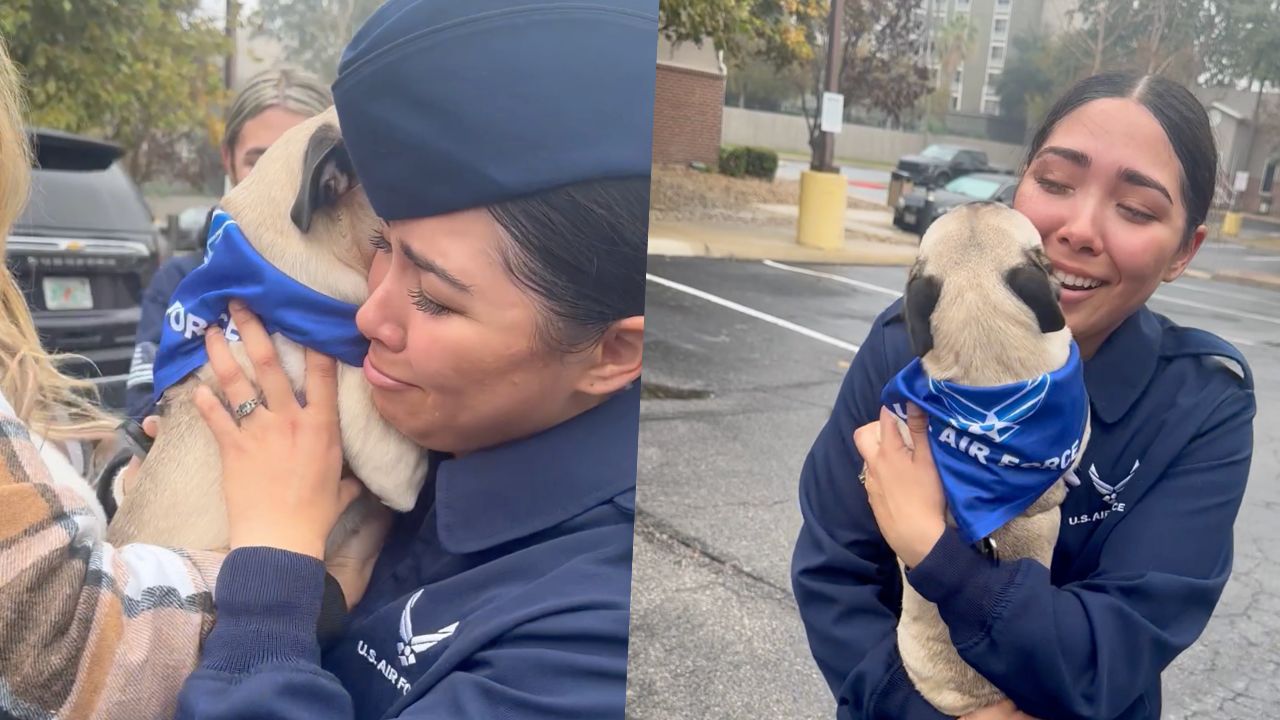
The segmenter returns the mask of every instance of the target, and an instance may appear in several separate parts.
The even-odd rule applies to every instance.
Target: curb
[[[1211,279],[1223,281],[1271,290],[1280,290],[1280,275],[1260,272],[1226,270],[1210,274]]]
[[[771,260],[782,262],[821,264],[894,266],[908,266],[914,262],[917,248],[871,241],[856,241],[856,245],[830,250],[778,243],[728,243],[702,242],[662,236],[649,236],[648,255],[666,257],[697,257],[733,260]]]

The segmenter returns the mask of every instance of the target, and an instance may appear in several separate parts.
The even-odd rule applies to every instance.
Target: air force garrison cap
[[[387,221],[429,216],[505,201],[587,180],[648,176],[650,172],[657,41],[657,0],[586,0],[579,2],[524,0],[389,0],[358,31],[343,54],[333,92],[344,139],[356,171],[375,211]]]

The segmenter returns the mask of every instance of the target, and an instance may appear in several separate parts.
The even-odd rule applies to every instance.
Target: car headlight
[[[929,191],[926,195],[925,200],[929,203],[935,202],[935,195],[933,191]]]

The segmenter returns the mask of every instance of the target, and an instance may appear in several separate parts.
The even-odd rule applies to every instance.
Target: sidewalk
[[[797,243],[795,227],[721,223],[717,224],[681,222],[650,222],[648,251],[650,255],[677,257],[701,257],[744,260],[765,260],[819,264],[910,265],[916,257],[916,244],[889,243],[875,233],[847,231],[845,246],[839,249],[827,250],[802,246]]]
[[[845,243],[842,248],[828,250],[803,246],[797,243],[798,205],[759,204],[754,207],[761,213],[775,217],[781,222],[763,222],[759,224],[731,223],[651,221],[649,254],[662,256],[703,257],[748,260],[770,260],[821,264],[910,265],[916,258],[918,237],[892,226],[892,212],[854,208],[847,209],[845,215]]]

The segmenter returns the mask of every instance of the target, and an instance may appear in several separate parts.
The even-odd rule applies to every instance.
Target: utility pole
[[[225,60],[224,73],[224,86],[229,90],[233,87],[235,76],[235,60],[237,52],[237,31],[240,3],[236,0],[227,0],[226,4],[225,33],[229,43],[228,53]]]
[[[932,74],[933,58],[932,42],[933,38],[932,30],[934,14],[934,0],[926,0],[926,13],[924,27],[924,60],[927,71]],[[925,106],[923,130],[924,138],[924,147],[928,147],[930,143],[930,124],[932,117],[932,110],[937,86],[925,96]],[[939,71],[938,83],[943,82]]]
[[[828,20],[828,38],[825,92],[840,93],[839,85],[841,65],[841,34],[844,0],[832,0],[830,14]],[[835,172],[834,157],[835,133],[820,131],[819,145],[811,162],[811,169],[815,171]],[[818,113],[820,119],[824,108],[820,97]]]

